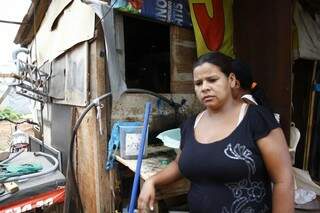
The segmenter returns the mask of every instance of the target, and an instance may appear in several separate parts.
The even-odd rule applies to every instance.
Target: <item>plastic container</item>
[[[143,123],[136,122],[132,122],[132,125],[129,124],[131,123],[127,121],[125,125],[119,125],[120,145],[120,154],[121,158],[128,159],[136,159],[138,155],[141,141],[142,131],[143,127]],[[146,155],[146,149],[148,142],[148,129],[147,131],[146,138],[146,142],[144,148],[144,158]]]

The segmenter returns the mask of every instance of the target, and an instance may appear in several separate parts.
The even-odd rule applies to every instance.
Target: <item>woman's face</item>
[[[225,75],[218,66],[209,63],[205,63],[200,65],[195,68],[193,72],[194,78],[194,84],[195,92],[200,102],[204,104],[207,108],[218,109],[231,97],[231,91],[230,87],[232,82],[233,82],[232,78],[226,77]]]

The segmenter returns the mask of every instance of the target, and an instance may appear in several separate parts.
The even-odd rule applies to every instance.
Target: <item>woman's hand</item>
[[[147,179],[149,180],[146,180],[140,192],[140,194],[138,200],[138,208],[139,212],[148,212],[149,210],[153,211],[154,207],[153,208],[155,197],[155,186],[152,180],[151,179]]]

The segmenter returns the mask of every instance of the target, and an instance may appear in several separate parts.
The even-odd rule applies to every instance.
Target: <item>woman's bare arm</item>
[[[140,211],[146,208],[150,208],[152,211],[155,198],[155,188],[159,186],[166,185],[174,182],[178,180],[182,177],[180,171],[178,167],[178,163],[180,156],[180,154],[178,154],[175,160],[169,164],[166,168],[155,175],[146,180],[143,186],[139,196],[138,203],[138,208]]]
[[[259,139],[257,143],[262,154],[263,159],[269,174],[271,177],[274,184],[272,198],[272,213],[294,213],[294,192],[293,175],[290,156],[288,151],[288,147],[283,133],[281,129],[278,128],[271,131],[265,138]]]

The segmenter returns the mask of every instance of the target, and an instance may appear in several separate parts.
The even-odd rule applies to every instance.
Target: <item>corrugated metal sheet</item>
[[[43,20],[37,35],[33,41],[31,48],[32,52],[31,56],[33,61],[37,61],[37,64],[40,66],[47,61],[51,61],[78,43],[91,39],[94,35],[94,28],[95,14],[89,6],[79,1],[74,1],[69,4],[71,5],[66,5],[70,0],[64,0],[62,1],[53,1],[48,10]],[[55,10],[58,8],[65,8],[59,14]],[[62,5],[56,5],[59,4],[65,3]]]
[[[39,1],[41,0],[33,0],[27,13],[24,17],[22,23],[26,23],[28,24],[21,25],[18,31],[14,40],[14,43],[19,44],[23,46],[27,46],[33,39],[35,34],[38,30],[48,8],[51,2],[51,0]]]
[[[50,84],[50,92],[52,96],[57,98],[52,100],[55,103],[71,105],[79,106],[83,106],[87,105],[88,101],[88,77],[89,61],[88,56],[89,52],[88,47],[88,42],[84,42],[66,53],[63,57],[58,60],[53,60],[52,73],[56,73],[56,75],[53,74]],[[59,100],[60,97],[64,100]]]

